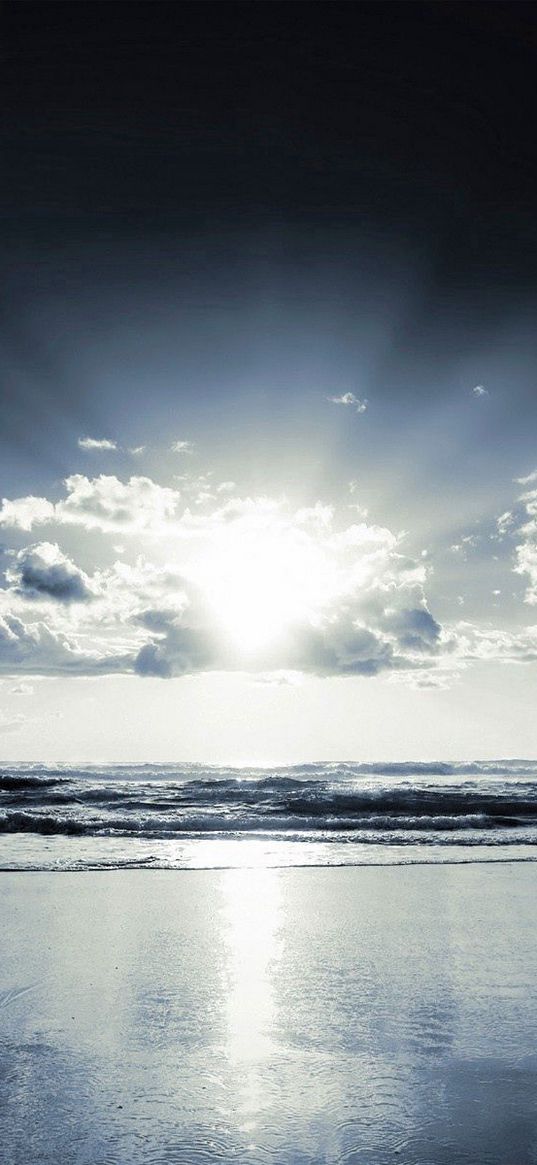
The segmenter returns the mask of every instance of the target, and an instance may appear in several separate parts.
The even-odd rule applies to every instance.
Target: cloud
[[[136,457],[141,455],[145,452],[147,447],[144,445],[140,445],[135,447],[130,447],[128,450],[129,454]]]
[[[239,652],[221,640],[215,627],[192,627],[188,625],[188,613],[184,617],[162,618],[160,611],[156,621],[153,613],[148,611],[145,620],[152,627],[153,638],[138,651],[133,668],[140,675],[168,678],[208,670],[240,670],[263,674],[287,672],[323,675],[377,675],[380,671],[400,665],[394,662],[394,650],[391,642],[363,627],[355,626],[353,620],[344,616],[317,628],[305,623],[291,630],[284,645],[265,645],[251,659],[244,659]]]
[[[92,479],[77,473],[67,478],[65,484],[67,497],[54,504],[43,498],[29,497],[10,500],[4,499],[0,513],[0,526],[30,530],[35,526],[51,524],[80,526],[88,530],[125,533],[157,528],[174,517],[180,495],[177,490],[161,486],[148,477],[134,476],[124,483],[113,475],[102,475]]]
[[[61,552],[57,544],[44,542],[26,548],[18,552],[15,556],[14,566],[5,573],[8,581],[15,586],[18,592],[31,599],[47,599],[62,603],[68,603],[86,601],[92,598],[92,592],[86,575]]]
[[[517,484],[525,485],[529,485],[537,482],[537,469],[529,474],[523,477],[517,478],[515,480]]]
[[[474,549],[478,544],[480,536],[478,535],[466,535],[461,537],[460,542],[451,545],[450,550],[454,553],[461,553],[466,560],[466,552],[470,549]]]
[[[210,670],[250,672],[255,675],[292,674],[373,677],[382,673],[423,686],[427,677],[442,671],[441,683],[473,659],[510,659],[529,663],[537,650],[537,639],[464,624],[443,627],[428,606],[426,590],[431,568],[426,559],[406,554],[402,535],[363,519],[348,523],[346,506],[340,511],[322,502],[298,509],[275,497],[222,497],[215,485],[203,511],[196,508],[196,491],[206,484],[196,478],[180,510],[181,493],[142,476],[122,481],[114,476],[68,478],[65,497],[53,504],[46,499],[18,499],[4,503],[2,521],[19,529],[35,521],[79,528],[80,546],[91,531],[90,554],[94,554],[100,535],[115,531],[136,535],[136,559],[116,560],[89,575],[55,542],[42,542],[12,551],[6,576],[9,586],[0,593],[0,670],[3,674],[88,675],[123,672],[166,679]],[[534,571],[534,587],[537,592],[537,490],[525,495],[517,570]],[[113,546],[102,541],[103,562]]]
[[[113,451],[117,450],[117,442],[109,439],[97,439],[89,437],[78,438],[78,447],[87,451]]]
[[[141,676],[157,676],[163,678],[190,674],[208,669],[213,661],[209,641],[201,632],[178,626],[170,625],[165,636],[159,641],[151,641],[139,650],[134,661],[134,671]]]
[[[337,396],[328,396],[326,399],[330,402],[338,405],[349,406],[353,406],[357,413],[364,413],[368,406],[368,399],[359,399],[351,392],[347,392]]]
[[[26,624],[14,614],[0,615],[0,674],[27,674],[48,676],[61,675],[90,675],[126,672],[132,669],[132,655],[128,655],[82,648],[75,639],[53,629],[42,620]]]
[[[501,539],[507,533],[517,540],[515,547],[515,563],[513,569],[515,573],[527,576],[528,585],[525,594],[525,602],[531,605],[537,605],[537,488],[529,489],[519,497],[512,511],[508,511],[500,516],[497,521],[498,535]],[[520,485],[533,484],[537,479],[537,470],[535,472],[516,480]]]
[[[202,671],[218,664],[216,638],[209,622],[200,622],[199,614],[196,610],[195,593],[191,591],[195,601],[185,595],[185,604],[182,611],[159,609],[148,609],[138,615],[136,622],[152,633],[153,638],[138,651],[134,661],[134,671],[141,676],[155,676],[166,678]]]
[[[91,480],[82,475],[74,475],[66,479],[67,498],[56,505],[56,515],[62,523],[81,525],[88,529],[96,529],[104,531],[115,531],[144,530],[163,523],[174,516],[179,495],[175,490],[160,486],[147,477],[133,476],[125,484],[114,476],[102,475]]]
[[[373,676],[388,670],[411,670],[433,665],[440,650],[441,629],[428,610],[421,585],[426,577],[426,567],[400,553],[398,538],[385,528],[361,524],[334,530],[334,510],[322,504],[290,512],[272,499],[236,499],[197,525],[198,536],[207,521],[206,532],[222,546],[222,559],[214,561],[214,579],[208,578],[208,599],[202,577],[188,586],[182,610],[169,612],[162,608],[147,609],[135,621],[150,632],[148,641],[140,648],[134,667],[139,674],[170,677],[198,670],[248,670],[258,674],[287,671],[324,675],[352,675]],[[228,592],[240,629],[244,622],[255,634],[261,629],[261,641],[245,652],[218,620],[218,607]],[[233,567],[235,547],[242,567],[239,574]],[[274,633],[263,640],[263,628],[274,626]],[[283,630],[279,623],[280,603],[284,602]],[[226,576],[231,561],[231,577]]]
[[[214,482],[212,471],[199,474],[185,473],[173,475],[173,480],[177,482],[180,487],[183,497],[197,506],[204,505],[208,502],[215,502],[218,495],[225,494],[231,492],[228,487],[231,483],[222,482],[223,489]]]
[[[43,525],[55,520],[55,505],[46,499],[30,495],[26,497],[11,500],[3,498],[0,513],[0,526],[10,527],[28,532],[36,525]]]
[[[171,444],[170,449],[172,452],[184,454],[189,454],[193,453],[194,449],[193,443],[187,440],[176,440]]]
[[[480,398],[490,395],[488,391],[483,385],[479,384],[472,387],[472,392],[475,397]]]
[[[474,624],[462,622],[454,627],[453,647],[455,659],[464,662],[492,660],[524,664],[537,662],[537,626],[533,625],[516,632],[492,627],[479,627]]]
[[[138,675],[148,677],[157,677],[165,679],[171,678],[172,674],[172,665],[161,645],[159,643],[151,642],[143,646],[138,652],[134,662],[134,669]]]
[[[526,575],[529,580],[525,595],[525,601],[531,605],[537,604],[537,490],[527,497],[526,505],[528,520],[519,530],[522,540],[516,547],[516,564],[514,568],[516,573]]]
[[[497,519],[497,529],[499,538],[503,538],[512,528],[515,522],[515,517],[512,511],[508,510],[501,514]]]
[[[389,629],[396,636],[399,647],[410,652],[430,654],[437,650],[441,640],[442,627],[433,617],[425,605],[417,607],[405,608],[392,614],[388,612],[384,617],[384,627]]]

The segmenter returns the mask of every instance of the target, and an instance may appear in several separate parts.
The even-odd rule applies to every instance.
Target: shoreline
[[[0,874],[61,874],[130,873],[134,872],[159,873],[194,873],[234,871],[240,870],[249,871],[263,869],[285,871],[300,870],[383,869],[426,867],[443,867],[522,864],[531,864],[537,862],[537,852],[535,856],[496,858],[449,858],[436,860],[414,859],[406,861],[306,863],[258,865],[250,864],[237,865],[183,866],[165,866],[137,864],[86,866],[78,868],[66,867],[51,868],[31,867],[17,868],[0,866]]]

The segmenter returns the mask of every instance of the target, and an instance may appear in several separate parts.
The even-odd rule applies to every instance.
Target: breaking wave
[[[454,840],[463,845],[534,844],[537,840],[537,763],[521,760],[466,764],[432,763],[314,764],[265,769],[239,769],[192,765],[43,766],[33,765],[5,766],[0,772],[0,833],[76,837],[141,837],[156,840],[205,836],[238,837],[242,835],[324,840],[337,838],[364,843],[441,844]]]

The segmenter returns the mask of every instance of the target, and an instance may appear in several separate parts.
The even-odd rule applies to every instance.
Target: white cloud
[[[365,520],[368,516],[368,509],[357,500],[348,503],[347,508],[355,511],[357,517],[359,517]],[[348,487],[350,495],[355,498],[360,487],[359,483],[355,478],[348,482]]]
[[[466,561],[467,550],[471,549],[475,549],[479,541],[479,535],[465,535],[461,537],[460,542],[451,545],[450,550],[454,553],[461,554]]]
[[[454,629],[453,648],[455,657],[464,662],[493,660],[518,663],[532,663],[537,661],[537,626],[533,625],[515,632],[493,627],[479,627],[472,623],[460,622]]]
[[[537,469],[525,476],[515,479],[517,484],[525,485],[529,485],[537,482]]]
[[[472,387],[472,392],[475,397],[480,398],[490,395],[488,391],[483,385],[479,384]]]
[[[364,413],[368,406],[368,400],[358,398],[351,392],[347,392],[340,395],[328,396],[326,399],[331,403],[346,406],[353,406],[358,413]]]
[[[497,529],[499,537],[502,538],[508,533],[515,523],[515,518],[512,511],[508,510],[501,514],[497,519]]]
[[[124,483],[114,476],[104,474],[92,479],[76,473],[65,480],[67,497],[54,504],[43,498],[28,497],[11,500],[4,499],[0,513],[0,526],[30,530],[35,526],[53,524],[79,526],[89,530],[126,533],[159,528],[174,517],[180,496],[177,490],[160,486],[149,478],[135,475]]]
[[[518,539],[515,549],[515,573],[527,576],[528,583],[525,595],[525,602],[531,605],[537,605],[537,487],[522,494],[513,512],[509,511],[498,519],[498,529],[500,537],[508,531]],[[521,484],[533,483],[537,478],[537,471],[524,478],[516,479]]]
[[[49,523],[55,520],[55,505],[46,499],[30,495],[26,497],[11,500],[3,498],[0,513],[0,526],[29,531],[35,526]]]
[[[158,526],[174,517],[179,496],[176,490],[160,486],[148,477],[134,476],[124,483],[114,476],[101,475],[97,478],[89,479],[82,475],[74,475],[66,479],[67,498],[56,505],[56,514],[61,523],[73,523],[92,529],[111,531],[148,530],[154,525]]]
[[[82,449],[88,451],[113,451],[117,450],[117,442],[109,439],[97,439],[89,437],[78,438],[78,446]]]
[[[147,447],[144,445],[140,445],[135,447],[130,447],[128,450],[129,454],[136,457],[141,455],[145,452]]]
[[[187,440],[175,440],[170,447],[170,449],[172,452],[184,454],[189,454],[193,453],[194,449],[194,444]]]

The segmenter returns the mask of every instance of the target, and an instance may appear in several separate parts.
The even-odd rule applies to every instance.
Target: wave
[[[256,818],[244,819],[224,828],[221,818],[193,819],[182,823],[162,821],[134,822],[120,818],[88,822],[45,814],[35,815],[15,813],[0,820],[0,833],[32,833],[44,836],[62,835],[66,837],[125,838],[143,837],[148,840],[198,839],[204,836],[238,839],[243,836],[303,841],[307,840],[344,842],[355,841],[363,844],[400,844],[421,845],[424,840],[436,845],[457,843],[464,846],[537,844],[537,829],[520,831],[513,824],[505,834],[485,834],[486,823],[474,816],[458,821],[442,818],[392,820],[385,818],[325,822],[320,830],[318,821],[306,821],[299,825],[283,820],[276,821],[272,829],[263,829]]]
[[[5,766],[0,771],[0,834],[80,837],[181,838],[205,836],[238,837],[245,835],[356,840],[368,845],[371,838],[383,844],[417,844],[424,839],[438,845],[456,835],[464,845],[533,843],[537,838],[537,762],[506,760],[469,763],[323,763],[261,769],[193,765]]]
[[[270,767],[206,765],[198,762],[168,763],[161,762],[88,764],[61,764],[49,765],[27,762],[1,766],[0,771],[0,784],[14,780],[24,782],[55,783],[77,779],[153,781],[191,782],[211,786],[218,781],[242,780],[249,777],[260,784],[265,781],[292,782],[310,778],[314,780],[369,776],[402,777],[419,777],[510,776],[534,776],[537,780],[537,761],[517,758],[481,761],[449,762],[438,761],[362,762],[314,762]]]
[[[42,776],[30,774],[22,774],[0,773],[0,789],[11,790],[40,789],[48,788],[57,784],[63,780],[66,782],[67,778],[58,778],[51,776]]]

